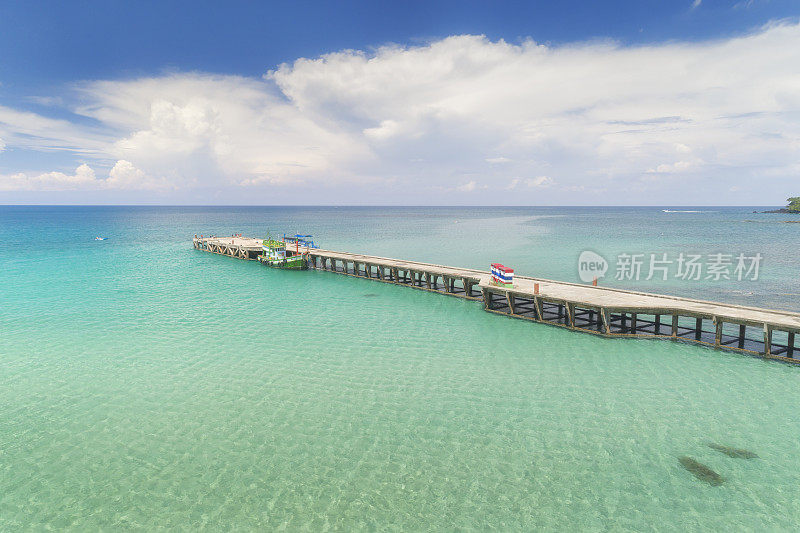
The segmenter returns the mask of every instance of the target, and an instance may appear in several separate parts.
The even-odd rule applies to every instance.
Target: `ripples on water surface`
[[[796,529],[800,519],[797,503],[799,418],[793,412],[800,399],[800,368],[668,342],[603,339],[484,313],[479,304],[328,273],[272,271],[255,264],[194,251],[187,239],[196,232],[261,234],[265,229],[313,232],[325,246],[469,266],[507,257],[519,272],[557,277],[555,268],[571,268],[583,244],[561,224],[597,213],[505,210],[252,209],[0,208],[0,237],[10,243],[0,253],[0,529],[234,528],[357,529],[639,529]],[[609,243],[629,245],[638,212],[612,213],[601,219]],[[726,479],[718,488],[696,479],[677,462],[684,454],[703,463]],[[724,219],[684,229],[725,249]],[[753,450],[759,459],[733,459],[707,446],[707,441]],[[768,287],[790,288],[780,264],[755,290],[766,300]],[[793,224],[767,224],[745,230],[741,243],[753,242]],[[508,238],[498,237],[501,225],[513,228]],[[774,246],[799,246],[796,238]],[[566,251],[552,248],[560,238]],[[725,213],[733,221],[746,215]]]

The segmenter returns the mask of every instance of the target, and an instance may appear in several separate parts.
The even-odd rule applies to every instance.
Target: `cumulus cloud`
[[[0,106],[0,135],[9,147],[76,152],[113,167],[106,179],[43,179],[49,186],[126,188],[283,187],[351,188],[378,201],[421,189],[434,197],[455,190],[502,194],[512,188],[533,198],[557,202],[582,196],[596,202],[607,189],[610,201],[637,200],[671,192],[670,181],[688,175],[709,184],[707,202],[717,199],[710,191],[714,181],[728,181],[726,189],[756,179],[788,178],[800,152],[800,72],[787,66],[800,64],[800,25],[784,23],[771,25],[751,34],[724,40],[629,47],[613,43],[581,43],[549,47],[530,40],[515,44],[469,35],[448,37],[418,47],[387,46],[370,53],[348,50],[282,64],[259,79],[192,73],[131,80],[86,82],[68,100],[69,110],[91,121],[53,119]],[[37,179],[25,178],[27,186],[36,187]],[[322,191],[316,201],[327,200]]]
[[[646,173],[670,173],[685,172],[691,169],[699,163],[698,161],[677,161],[673,163],[666,163],[660,164],[654,168],[648,169]]]
[[[60,172],[50,172],[29,176],[24,173],[18,173],[10,175],[0,175],[0,190],[35,190],[44,191],[77,189],[88,185],[90,186],[97,183],[95,172],[86,164],[82,164],[75,170],[74,174],[67,174]]]
[[[468,182],[463,184],[456,187],[457,190],[463,192],[471,192],[477,189],[478,185],[476,181],[472,180]]]
[[[60,172],[51,172],[36,174],[19,173],[8,175],[0,175],[0,191],[50,191],[116,189],[154,189],[166,187],[166,183],[162,180],[156,180],[148,177],[128,161],[120,160],[112,168],[107,178],[103,179],[97,177],[95,172],[89,165],[84,163],[77,167],[73,174],[67,174]]]
[[[545,176],[536,176],[538,177],[525,179],[519,178],[513,178],[506,187],[506,190],[512,190],[517,188],[521,183],[528,187],[535,188],[546,188],[551,186],[555,183],[552,178]]]
[[[545,176],[538,176],[538,177],[526,180],[526,184],[531,187],[543,188],[551,186],[554,182],[552,178]]]
[[[167,189],[171,187],[168,181],[163,178],[156,178],[147,175],[141,170],[135,167],[131,162],[124,160],[118,160],[110,171],[108,177],[103,184],[104,187],[112,189],[123,189],[146,190]]]

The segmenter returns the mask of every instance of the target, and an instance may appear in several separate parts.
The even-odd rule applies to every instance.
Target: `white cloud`
[[[386,140],[399,133],[399,124],[393,120],[383,120],[378,127],[372,128],[367,128],[363,130],[365,137],[376,140]]]
[[[547,188],[553,186],[555,183],[552,178],[545,176],[536,176],[538,177],[525,179],[519,178],[513,178],[504,189],[508,190],[512,190],[517,188],[521,183],[530,188]]]
[[[96,185],[97,181],[94,170],[90,168],[87,164],[81,164],[71,175],[60,172],[50,172],[29,176],[23,173],[19,173],[11,175],[0,175],[0,190],[8,191],[11,190],[27,190],[50,191],[78,189],[88,186]]]
[[[100,179],[89,165],[84,163],[77,167],[73,175],[60,172],[50,172],[30,175],[25,173],[19,173],[8,175],[0,175],[0,191],[48,191],[118,189],[154,189],[167,187],[163,180],[156,180],[149,178],[140,170],[127,161],[121,160],[116,162],[107,179]]]
[[[696,9],[701,5],[702,1],[703,0],[693,0],[691,7],[692,10]]]
[[[137,168],[131,163],[125,160],[118,160],[110,171],[109,176],[104,183],[105,187],[113,189],[135,189],[139,190],[158,189],[166,189],[170,187],[169,183],[162,178],[158,179],[148,176],[141,170]]]
[[[348,172],[342,162],[350,156],[362,160],[370,157],[351,132],[343,131],[336,123],[326,123],[307,116],[280,96],[268,82],[232,76],[186,74],[124,82],[106,82],[87,84],[82,90],[84,97],[93,103],[82,107],[77,111],[128,133],[111,144],[108,151],[115,157],[130,160],[151,174],[171,175],[176,186],[255,184],[331,179]]]
[[[64,151],[97,160],[98,169],[113,166],[107,179],[24,178],[24,187],[74,187],[167,188],[304,187],[318,195],[313,201],[327,201],[332,186],[378,202],[412,194],[416,187],[435,187],[442,201],[450,190],[474,191],[484,182],[486,195],[516,188],[522,202],[534,187],[537,200],[563,201],[565,190],[597,202],[607,189],[609,202],[636,202],[675,193],[669,182],[682,173],[698,180],[696,201],[714,202],[716,195],[701,185],[725,179],[730,187],[757,179],[789,178],[799,156],[800,72],[787,66],[800,64],[800,24],[773,24],[752,34],[718,41],[628,47],[612,43],[581,43],[553,47],[525,41],[517,45],[476,36],[454,36],[416,47],[386,46],[371,53],[342,51],[278,66],[262,79],[192,73],[132,80],[91,82],[80,85],[77,98],[66,98],[71,111],[92,120],[69,121],[0,106],[0,134],[9,148]],[[242,189],[241,198],[250,199],[252,194]],[[624,189],[634,181],[639,189]]]
[[[646,173],[674,173],[685,172],[696,166],[700,162],[694,161],[677,161],[673,163],[664,163],[660,164],[654,168],[648,169]]]
[[[477,189],[477,181],[473,180],[456,187],[456,189],[462,192],[471,192]]]
[[[7,145],[16,148],[45,151],[68,151],[85,155],[100,155],[105,153],[108,148],[109,137],[97,128],[91,128],[75,124],[66,120],[48,118],[35,113],[17,110],[0,105],[0,135],[5,141]]]
[[[55,96],[30,96],[25,99],[39,105],[48,107],[53,106],[63,106],[65,102],[64,102],[63,98]]]
[[[554,184],[554,180],[552,178],[545,176],[539,176],[534,178],[526,179],[525,182],[529,187],[541,188],[545,188],[550,186]]]

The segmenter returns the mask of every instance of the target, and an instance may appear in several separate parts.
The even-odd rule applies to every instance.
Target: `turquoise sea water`
[[[798,436],[800,432],[800,367],[663,341],[604,339],[489,314],[474,302],[323,272],[286,272],[191,249],[194,233],[309,232],[325,247],[480,268],[499,259],[523,273],[577,282],[577,254],[588,248],[611,258],[617,253],[740,252],[765,255],[758,282],[671,281],[606,284],[795,310],[800,225],[779,223],[787,216],[752,214],[753,209],[709,208],[703,213],[666,213],[654,208],[0,208],[0,529],[213,529],[574,530],[796,530],[800,525]],[[699,460],[726,478],[718,488],[696,479],[677,462],[684,454]],[[706,446],[708,441],[755,451],[759,459],[732,459]]]

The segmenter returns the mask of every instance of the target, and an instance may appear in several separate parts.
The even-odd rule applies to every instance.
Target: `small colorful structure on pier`
[[[499,263],[491,263],[491,280],[493,284],[503,287],[511,288],[513,285],[514,270]]]

